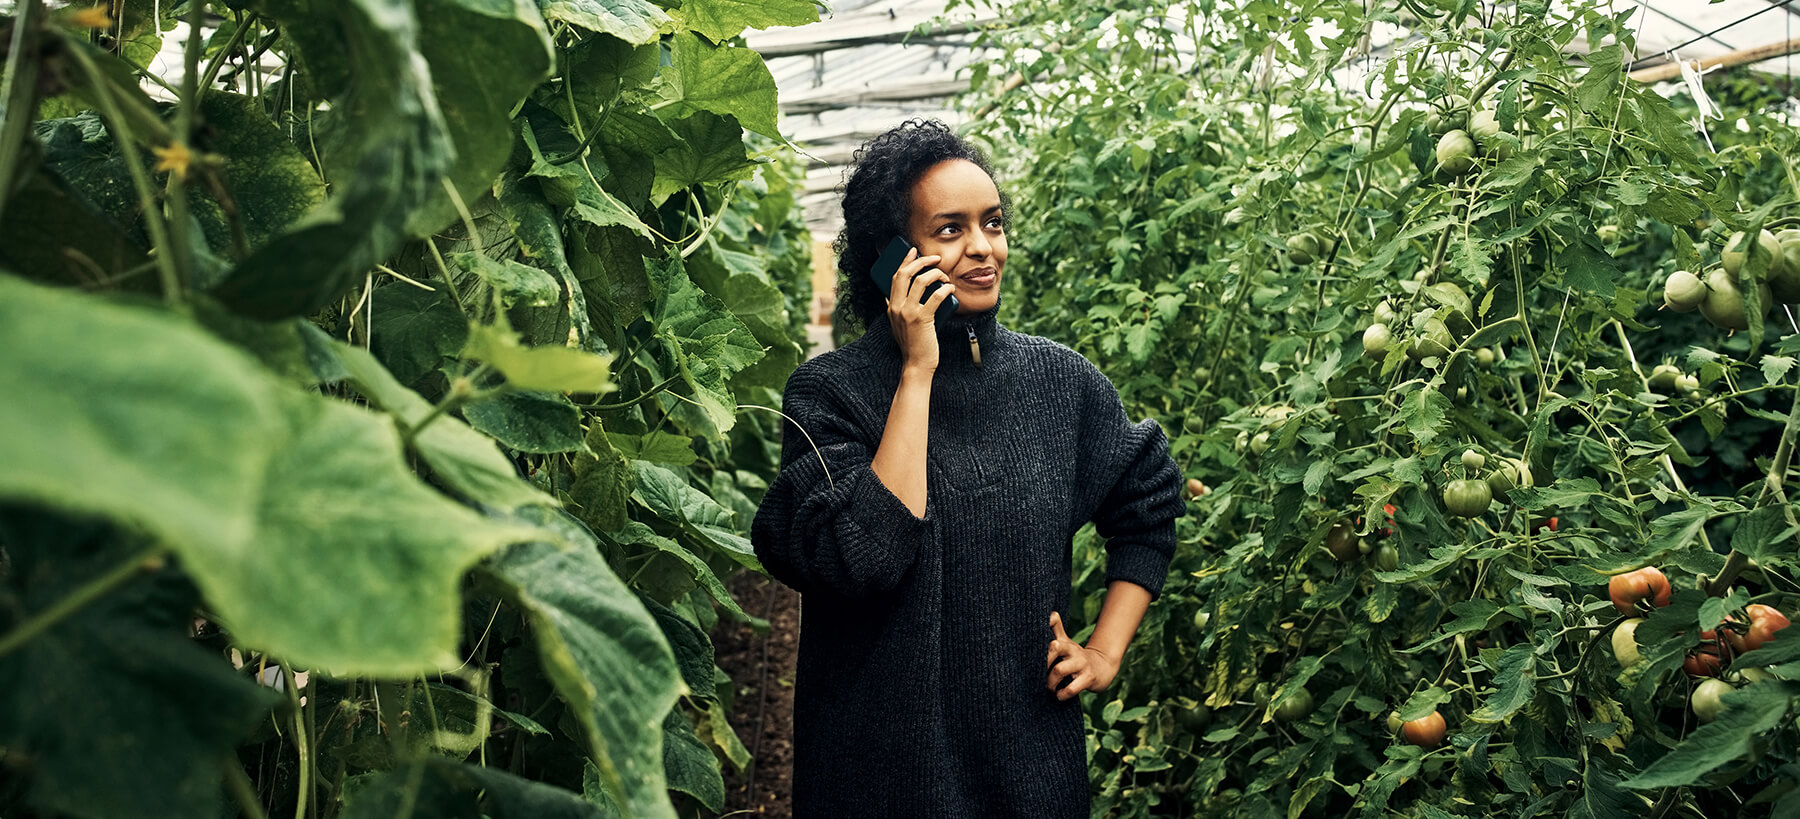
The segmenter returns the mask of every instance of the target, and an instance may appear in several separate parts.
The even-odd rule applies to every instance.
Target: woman
[[[858,341],[801,365],[787,383],[782,465],[756,516],[751,541],[769,573],[803,594],[803,622],[796,693],[794,811],[798,817],[1087,817],[1090,798],[1079,693],[1108,687],[1149,603],[1159,591],[1174,548],[1180,476],[1156,423],[1130,424],[1113,385],[1080,355],[1052,341],[1011,332],[994,321],[1007,255],[1007,210],[984,157],[938,122],[910,122],[865,144],[844,193],[845,228],[838,241],[841,301],[868,329]],[[1107,597],[1094,635],[1084,647],[1067,638],[1059,615],[1071,604],[1071,536],[1091,518],[1107,542]],[[916,246],[891,279],[892,302],[884,299],[869,273],[876,256],[898,234]],[[961,302],[956,316],[939,323],[936,308],[952,294]]]

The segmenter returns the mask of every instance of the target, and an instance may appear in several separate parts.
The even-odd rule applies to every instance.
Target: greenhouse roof
[[[805,152],[808,166],[804,203],[809,226],[821,237],[835,234],[840,221],[836,192],[858,144],[911,117],[936,117],[954,126],[965,124],[968,114],[954,108],[954,97],[969,87],[969,67],[989,53],[973,44],[981,28],[1008,25],[1004,11],[960,7],[946,13],[946,0],[839,0],[818,24],[747,33],[748,44],[764,56],[780,90],[785,133]],[[1752,65],[1756,70],[1792,76],[1795,59],[1790,52],[1800,47],[1800,0],[1656,0],[1642,3],[1616,2],[1617,12],[1636,10],[1632,23],[1638,30],[1638,50],[1629,67],[1635,80],[1682,83],[1677,59]],[[1372,32],[1370,57],[1346,66],[1346,80],[1360,77],[1407,36],[1403,29],[1384,25]]]

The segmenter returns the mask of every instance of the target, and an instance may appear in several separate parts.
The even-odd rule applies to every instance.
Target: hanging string
[[[1708,118],[1723,120],[1723,114],[1716,104],[1711,101],[1703,86],[1703,76],[1720,68],[1719,64],[1700,70],[1696,70],[1699,60],[1690,61],[1681,59],[1672,49],[1667,56],[1676,61],[1681,71],[1681,75],[1696,105],[1696,116],[1692,123],[1706,142],[1710,151],[1717,154],[1717,150],[1711,141],[1705,123]]]
[[[1771,10],[1787,8],[1786,7],[1795,0],[1780,0],[1755,12],[1750,13],[1744,17],[1684,42],[1669,47],[1668,52],[1672,52],[1709,38],[1713,38],[1716,34],[1750,20]],[[1626,67],[1627,72],[1641,68],[1637,64],[1641,59]]]

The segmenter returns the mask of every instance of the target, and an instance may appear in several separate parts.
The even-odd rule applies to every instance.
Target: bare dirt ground
[[[752,766],[740,776],[727,765],[725,771],[727,815],[740,811],[766,817],[791,818],[790,800],[793,758],[792,734],[793,698],[799,640],[799,595],[775,580],[742,571],[728,580],[728,589],[748,613],[768,620],[772,626],[768,635],[758,635],[746,625],[722,618],[712,635],[717,663],[736,683],[736,701],[729,721],[753,757]]]

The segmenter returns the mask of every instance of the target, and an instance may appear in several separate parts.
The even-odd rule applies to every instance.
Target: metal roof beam
[[[861,106],[880,106],[884,104],[956,96],[968,90],[969,84],[967,79],[929,77],[900,82],[865,86],[861,89],[849,90],[832,89],[824,92],[795,95],[780,101],[780,110],[783,115],[793,116]]]
[[[887,10],[842,15],[804,26],[747,32],[746,44],[765,58],[806,55],[870,44],[906,42],[920,26],[927,26],[919,32],[921,38],[975,32],[1001,21],[1000,15],[991,12],[966,19],[943,21],[941,27],[927,25],[942,19],[941,11]]]

